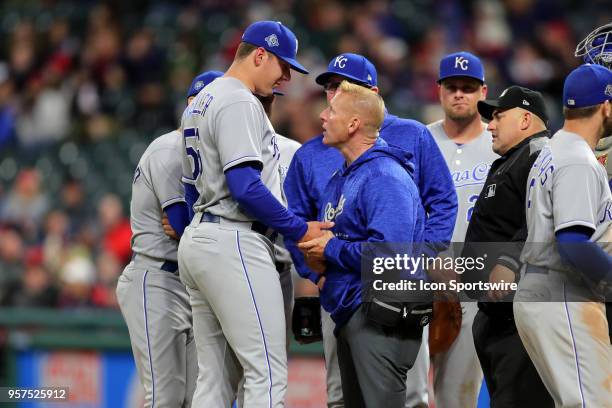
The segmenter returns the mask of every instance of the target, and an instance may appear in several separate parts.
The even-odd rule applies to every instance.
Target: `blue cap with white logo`
[[[187,98],[198,95],[199,91],[209,84],[215,79],[224,75],[224,73],[220,71],[205,71],[196,76],[192,82],[190,86],[189,90],[187,94]]]
[[[571,72],[567,77],[564,84],[563,95],[563,105],[568,108],[579,108],[597,105],[612,99],[612,71],[602,66],[594,64],[583,64]]]
[[[308,74],[308,71],[296,60],[296,56],[298,49],[298,41],[294,33],[280,22],[268,21],[259,21],[250,25],[245,31],[242,37],[242,41],[258,47],[262,47],[287,63],[295,70],[304,74]]]
[[[473,54],[468,52],[463,51],[446,55],[440,62],[439,76],[438,83],[449,77],[468,77],[476,79],[482,83],[485,81],[484,73],[484,69],[480,59]]]
[[[375,67],[368,59],[361,55],[350,53],[344,53],[333,58],[328,65],[328,70],[317,77],[315,80],[319,85],[325,85],[331,75],[339,75],[358,83],[370,87],[377,86],[377,72]]]

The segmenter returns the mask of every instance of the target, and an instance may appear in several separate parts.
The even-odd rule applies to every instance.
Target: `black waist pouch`
[[[406,303],[398,302],[385,302],[374,297],[364,305],[366,317],[371,321],[385,327],[413,326],[422,327],[426,326],[431,320],[433,313],[433,306],[432,302],[410,302]]]

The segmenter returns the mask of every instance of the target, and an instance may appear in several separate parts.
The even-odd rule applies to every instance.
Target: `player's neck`
[[[465,121],[454,120],[448,117],[445,117],[442,124],[445,132],[448,137],[456,143],[465,144],[475,139],[486,129],[486,125],[482,123],[479,115],[475,115],[472,119]]]
[[[600,128],[596,121],[591,120],[587,119],[583,120],[579,119],[573,120],[566,120],[564,123],[563,130],[572,133],[576,134],[583,138],[588,144],[594,150],[599,140]]]
[[[356,160],[374,145],[375,141],[367,140],[360,140],[358,143],[356,139],[354,143],[347,143],[339,147],[340,151],[346,160],[347,166]]]
[[[234,78],[240,81],[248,88],[253,92],[255,91],[255,85],[252,76],[248,70],[238,62],[234,61],[230,67],[229,67],[224,76]]]

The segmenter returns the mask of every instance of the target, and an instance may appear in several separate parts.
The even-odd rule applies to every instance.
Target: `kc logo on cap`
[[[461,69],[465,72],[468,68],[469,60],[466,59],[462,56],[458,56],[456,57],[455,58],[455,68],[459,67]]]
[[[440,62],[439,76],[438,83],[447,78],[454,77],[465,77],[474,78],[484,84],[484,69],[480,60],[474,54],[463,51],[462,52],[452,53],[442,58]]]

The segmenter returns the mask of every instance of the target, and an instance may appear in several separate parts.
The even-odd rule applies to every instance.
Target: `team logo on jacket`
[[[487,190],[485,198],[490,198],[495,196],[496,186],[496,184],[492,184],[488,186],[487,185]]]
[[[341,195],[338,201],[338,205],[334,208],[331,202],[328,202],[325,207],[324,216],[324,221],[328,222],[332,221],[336,218],[343,212],[343,208],[346,200],[344,196],[345,195]]]

